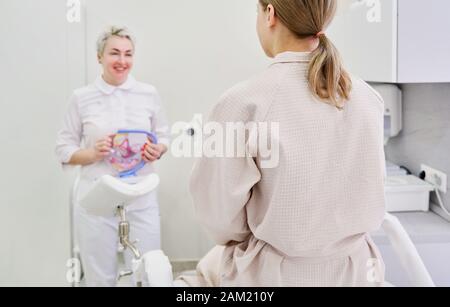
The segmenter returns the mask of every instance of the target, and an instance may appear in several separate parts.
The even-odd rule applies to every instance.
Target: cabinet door
[[[339,0],[339,9],[336,17],[328,31],[330,37],[340,51],[347,69],[351,72],[367,81],[376,82],[397,82],[397,0]]]
[[[399,0],[399,42],[398,59],[399,63],[398,68],[399,73],[398,78],[398,83],[421,83],[444,82],[450,82],[450,35],[448,32],[450,28],[450,20],[448,17],[450,10],[450,1],[446,0],[431,0],[427,1],[419,0]]]

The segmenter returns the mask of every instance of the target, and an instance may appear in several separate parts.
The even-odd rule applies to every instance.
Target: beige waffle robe
[[[279,162],[277,167],[262,168],[262,156],[229,158],[225,157],[201,158],[196,162],[191,179],[191,190],[197,217],[218,245],[198,264],[197,276],[185,276],[180,278],[192,286],[377,286],[384,277],[384,268],[378,250],[367,234],[380,228],[385,212],[384,185],[385,160],[383,138],[383,120],[384,108],[382,99],[369,85],[355,77],[350,99],[342,111],[313,97],[308,85],[307,76],[311,53],[286,52],[278,55],[268,69],[260,75],[236,86],[224,94],[211,113],[209,120],[224,124],[228,122],[258,122],[279,123],[279,135],[272,135],[279,144]]]

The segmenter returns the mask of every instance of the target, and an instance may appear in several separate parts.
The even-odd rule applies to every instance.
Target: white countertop
[[[415,244],[438,243],[450,243],[450,222],[449,222],[435,213],[430,211],[431,212],[394,213],[408,233]],[[386,244],[389,242],[386,236],[382,230],[380,230],[371,234],[377,244]]]

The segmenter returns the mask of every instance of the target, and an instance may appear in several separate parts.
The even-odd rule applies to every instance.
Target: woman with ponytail
[[[191,190],[198,217],[218,245],[199,264],[196,277],[181,277],[188,285],[224,286],[381,286],[384,279],[384,269],[381,257],[369,234],[380,227],[385,213],[384,189],[383,100],[363,81],[350,75],[343,66],[338,52],[325,33],[335,14],[338,0],[259,0],[257,29],[263,50],[274,61],[264,73],[229,90],[213,110],[209,120],[223,124],[230,122],[261,122],[279,125],[279,129],[268,136],[274,140],[271,150],[278,154],[277,165],[264,168],[266,156],[259,147],[253,149],[250,134],[246,134],[246,147],[249,152],[256,152],[255,156],[203,158],[196,162],[191,181]]]

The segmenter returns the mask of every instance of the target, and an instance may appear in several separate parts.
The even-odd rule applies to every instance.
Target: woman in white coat
[[[142,130],[155,133],[158,138],[158,144],[153,144],[149,141],[143,156],[146,162],[156,162],[168,150],[169,136],[169,128],[158,93],[153,86],[136,81],[130,74],[133,67],[133,60],[135,49],[135,41],[127,29],[111,27],[100,36],[97,44],[98,60],[103,68],[103,73],[93,84],[75,91],[72,96],[67,114],[57,138],[56,153],[62,165],[81,166],[81,178],[77,195],[83,195],[97,178],[107,174],[113,175],[114,171],[105,159],[110,154],[112,143],[110,136],[122,129]],[[75,225],[87,286],[115,286],[117,281],[118,222],[117,218],[98,217],[89,215],[75,203]],[[128,209],[128,216],[131,226],[131,239],[139,238],[137,246],[142,253],[160,249],[160,218],[156,192],[134,202]],[[139,173],[145,175],[154,171],[151,163],[147,164]],[[131,260],[127,257],[127,263]]]
[[[278,133],[268,134],[279,148],[278,166],[269,168],[264,167],[266,157],[250,138],[245,139],[246,157],[215,157],[201,158],[196,164],[192,175],[191,190],[198,217],[218,245],[198,265],[197,276],[182,276],[182,280],[191,286],[380,286],[383,280],[383,266],[379,251],[367,234],[380,228],[385,213],[384,190],[385,160],[383,138],[383,100],[365,82],[348,74],[341,64],[338,53],[324,31],[331,22],[336,10],[337,0],[259,0],[257,32],[264,50],[274,61],[265,72],[230,89],[213,109],[209,120],[224,125],[229,122],[280,124]]]

